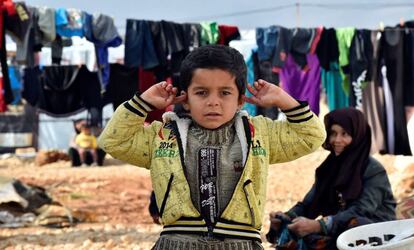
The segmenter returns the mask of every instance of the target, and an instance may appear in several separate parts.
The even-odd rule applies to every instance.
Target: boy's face
[[[89,128],[84,128],[86,127],[82,128],[82,132],[87,135],[90,135],[91,132]]]
[[[225,70],[217,69],[195,69],[191,82],[187,90],[187,100],[183,105],[185,109],[189,111],[194,121],[203,127],[209,129],[215,129],[228,122],[233,118],[238,109],[240,109],[243,103],[235,81],[235,77]]]

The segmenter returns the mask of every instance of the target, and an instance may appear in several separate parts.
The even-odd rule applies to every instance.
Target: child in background
[[[178,89],[165,82],[155,84],[143,93],[134,95],[132,99],[119,106],[97,141],[101,148],[114,157],[135,165],[149,169],[162,223],[164,228],[153,249],[157,250],[172,249],[262,249],[260,233],[264,208],[266,200],[267,176],[269,164],[290,161],[312,152],[321,146],[325,138],[325,130],[318,117],[311,112],[307,103],[297,101],[276,85],[260,80],[251,85],[246,84],[246,66],[242,55],[235,49],[219,45],[208,45],[193,50],[182,62],[180,73],[180,84],[181,94],[177,96]],[[287,118],[283,121],[275,121],[261,116],[249,117],[247,113],[240,110],[245,101],[264,107],[276,106],[284,112]],[[176,103],[181,103],[187,112],[180,115],[170,112],[163,114],[164,123],[155,121],[148,126],[143,125],[149,111],[163,108]],[[249,98],[244,95],[246,87],[253,95]]]
[[[96,166],[98,162],[97,151],[97,141],[95,136],[91,134],[91,130],[89,125],[85,124],[82,124],[81,131],[76,137],[75,140],[76,147],[79,153],[80,159],[82,163],[83,166],[87,165],[85,162],[85,156],[88,151],[92,154],[94,162],[90,165],[95,166]]]

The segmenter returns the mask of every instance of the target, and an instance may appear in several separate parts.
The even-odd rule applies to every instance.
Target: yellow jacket
[[[118,107],[113,116],[98,139],[99,146],[114,157],[134,165],[150,169],[152,182],[164,227],[163,233],[206,233],[208,230],[205,222],[191,201],[190,190],[183,169],[188,128],[192,120],[178,117],[172,112],[164,113],[164,123],[155,121],[150,126],[144,126],[144,121],[148,112],[152,110],[151,106],[136,95],[131,100]],[[228,237],[239,237],[260,240],[260,232],[266,197],[268,166],[275,163],[290,161],[312,152],[322,145],[326,135],[324,127],[316,115],[311,112],[307,104],[303,103],[296,108],[284,112],[288,121],[276,121],[260,116],[247,118],[247,112],[240,112],[235,122],[236,132],[242,145],[244,169],[236,187],[232,198],[212,230],[213,234]]]

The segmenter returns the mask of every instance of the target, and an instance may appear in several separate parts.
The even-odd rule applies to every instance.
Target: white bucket
[[[414,219],[407,219],[403,220],[397,220],[370,224],[357,227],[347,230],[340,235],[337,240],[337,246],[339,250],[360,249],[387,249],[410,250],[414,250]]]

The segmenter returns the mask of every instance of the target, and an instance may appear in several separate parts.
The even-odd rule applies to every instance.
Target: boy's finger
[[[251,97],[243,96],[243,98],[242,96],[243,100],[249,103],[253,104],[257,104],[257,100],[258,100],[256,97],[252,96]]]
[[[258,82],[260,86],[263,86],[269,83],[269,82],[266,81],[262,79],[259,79]]]
[[[170,92],[173,88],[172,84],[167,84],[165,88],[165,90],[169,92],[169,90]]]
[[[256,89],[252,86],[249,84],[248,83],[247,88],[248,90],[251,94],[256,95],[257,93]]]
[[[243,101],[250,103],[251,103],[250,98],[244,95],[242,97]]]
[[[167,84],[167,82],[166,81],[162,81],[159,83],[162,88],[165,88]]]
[[[171,89],[171,93],[174,95],[176,95],[178,90],[176,89],[178,88],[174,87]]]
[[[184,102],[187,98],[187,96],[185,95],[179,95],[181,96],[175,97],[173,102],[174,104]]]

